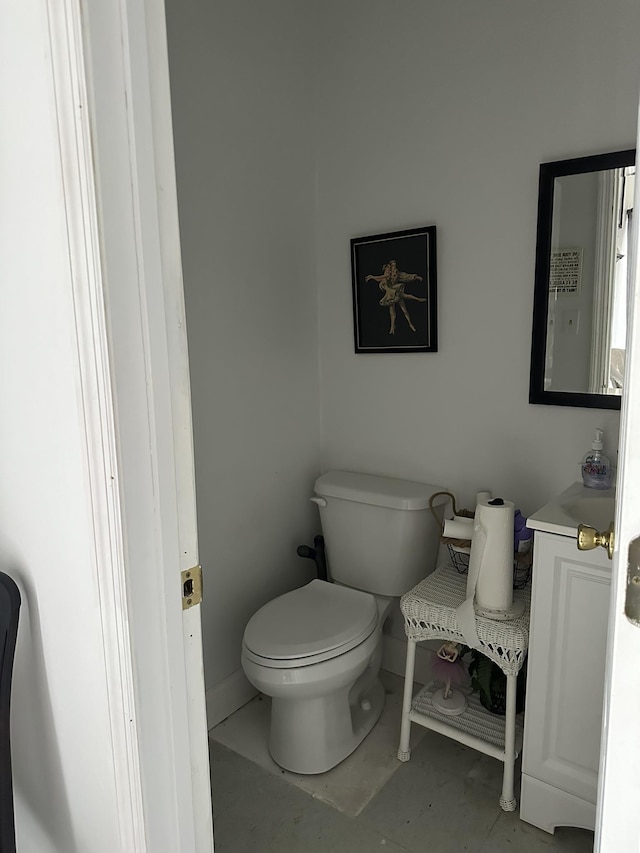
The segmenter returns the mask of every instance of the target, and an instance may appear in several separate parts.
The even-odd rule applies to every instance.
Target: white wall
[[[488,488],[515,500],[526,514],[579,476],[578,466],[597,425],[606,429],[606,445],[616,459],[618,413],[529,405],[528,394],[539,163],[634,146],[640,71],[637,36],[640,26],[640,5],[633,0],[514,3],[509,0],[447,1],[328,0],[316,6],[318,199],[317,244],[324,469],[341,466],[444,483],[467,505],[478,488]],[[353,350],[349,238],[431,224],[438,227],[439,350],[438,354],[354,355]]]
[[[539,163],[633,146],[640,63],[632,36],[640,24],[640,8],[633,0],[514,3],[505,0],[446,2],[359,0],[320,3],[225,1],[212,4],[167,0],[167,10],[181,230],[192,379],[200,544],[208,595],[203,612],[207,685],[224,693],[238,682],[242,627],[258,604],[311,576],[294,555],[295,545],[314,534],[319,524],[305,501],[319,465],[377,472],[447,484],[466,506],[478,488],[490,488],[515,500],[526,514],[574,479],[596,425],[605,428],[607,449],[615,459],[619,416],[612,412],[529,405],[528,390]],[[439,353],[414,355],[354,355],[348,239],[426,224],[438,226]]]
[[[119,831],[90,498],[70,271],[51,70],[46,4],[34,0],[9,4],[0,33],[0,112],[3,126],[0,183],[0,366],[0,468],[0,568],[14,577],[22,592],[22,605],[14,671],[12,706],[12,749],[18,849],[23,853],[80,853],[119,850]]]
[[[313,239],[314,187],[309,4],[288,0],[265,3],[231,0],[213,3],[167,0],[167,16],[179,206],[192,386],[200,555],[204,573],[203,625],[207,687],[220,691],[212,700],[214,718],[226,706],[224,697],[241,689],[240,652],[244,624],[263,602],[312,578],[312,567],[295,554],[296,545],[310,541],[319,528],[315,508],[307,501],[319,466],[319,438],[317,312]]]

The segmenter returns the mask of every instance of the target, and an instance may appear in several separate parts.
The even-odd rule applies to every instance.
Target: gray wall
[[[77,305],[76,295],[85,279],[69,250],[81,232],[79,222],[66,216],[61,153],[60,129],[67,131],[63,100],[56,104],[49,29],[58,17],[36,0],[5,6],[0,34],[0,109],[3,125],[0,221],[0,396],[3,408],[0,447],[0,570],[10,575],[19,586],[22,598],[11,695],[11,747],[17,847],[23,853],[76,853],[90,850],[100,853],[117,850],[121,839],[119,791],[114,771],[113,739],[115,728],[111,716],[100,597],[105,594],[98,565],[103,555],[97,548],[95,485],[89,478],[88,403],[81,397],[92,381],[82,374],[79,352],[85,343],[85,307]],[[90,217],[90,202],[82,213]],[[66,164],[71,175],[76,164]]]
[[[529,513],[579,476],[579,464],[597,425],[605,429],[606,447],[615,460],[618,413],[528,405],[528,386],[539,163],[634,146],[640,71],[635,35],[640,27],[640,5],[634,0],[576,0],[515,3],[510,0],[401,0],[348,0],[196,3],[171,0],[167,3],[180,212],[192,374],[200,539],[208,593],[203,614],[208,687],[238,672],[240,640],[245,621],[263,600],[307,579],[293,548],[318,527],[306,500],[317,470],[338,466],[448,484],[465,506],[479,487],[506,495]],[[427,224],[438,226],[439,353],[416,355],[354,355],[349,256],[349,238]]]
[[[206,589],[203,616],[206,680],[208,689],[239,673],[242,632],[249,617],[263,602],[311,578],[311,565],[296,556],[295,545],[311,540],[318,527],[316,509],[308,500],[319,465],[318,343],[313,233],[314,193],[310,45],[308,6],[291,0],[277,0],[268,4],[239,0],[204,3],[193,0],[167,0],[167,15],[180,220],[191,371],[200,551]]]
[[[344,466],[448,484],[467,506],[477,488],[489,488],[514,500],[528,513],[580,476],[578,466],[596,426],[605,428],[606,445],[616,459],[618,413],[529,405],[528,391],[539,163],[634,146],[640,71],[637,36],[640,26],[640,5],[629,0],[519,3],[502,0],[480,3],[473,0],[389,3],[384,0],[328,0],[317,6],[318,276],[324,467]],[[348,238],[431,224],[438,227],[439,350],[437,354],[353,355]]]

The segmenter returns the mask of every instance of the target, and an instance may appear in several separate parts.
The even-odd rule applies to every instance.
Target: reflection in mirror
[[[619,409],[623,384],[625,355],[628,238],[632,211],[635,174],[635,150],[542,164],[540,174],[530,396],[530,402]]]

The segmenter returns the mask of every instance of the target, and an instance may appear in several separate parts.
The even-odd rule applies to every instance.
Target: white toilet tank
[[[437,492],[444,491],[443,487],[380,476],[333,470],[317,478],[314,488],[317,497],[313,499],[319,506],[330,576],[331,580],[374,594],[397,597],[406,592],[435,568],[438,551],[441,528],[429,508],[430,497]],[[447,499],[442,496],[433,503],[441,518]]]

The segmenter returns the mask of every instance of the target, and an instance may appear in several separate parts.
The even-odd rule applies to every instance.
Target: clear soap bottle
[[[590,450],[584,457],[581,467],[583,482],[585,487],[597,489],[606,489],[610,488],[612,480],[612,470],[610,460],[603,452],[603,430],[599,428],[595,430],[595,436]]]

